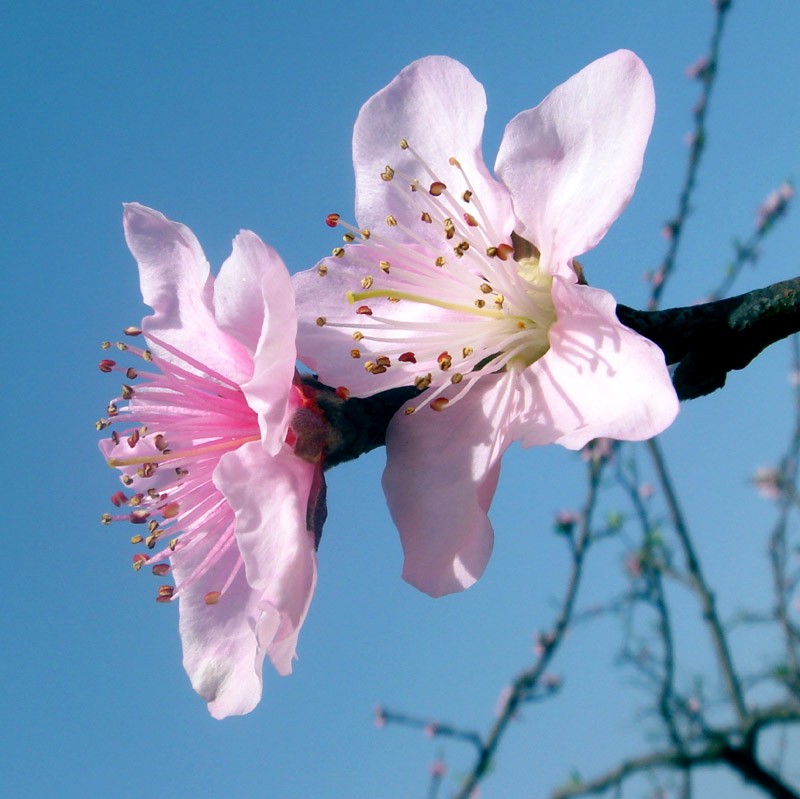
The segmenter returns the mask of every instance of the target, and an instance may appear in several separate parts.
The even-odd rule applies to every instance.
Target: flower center
[[[348,225],[336,213],[328,216],[327,225],[346,227],[345,246],[334,249],[333,258],[347,257],[365,268],[360,291],[348,291],[347,298],[365,320],[351,336],[358,345],[351,350],[351,357],[361,359],[363,349],[370,353],[363,366],[373,375],[385,374],[396,362],[417,364],[421,368],[414,382],[418,389],[430,389],[423,399],[439,410],[462,397],[481,376],[505,369],[525,369],[549,350],[548,328],[557,320],[551,294],[552,277],[541,271],[536,247],[516,236],[510,242],[502,240],[457,158],[448,159],[455,171],[445,179],[435,173],[404,139],[399,146],[412,155],[413,172],[406,172],[388,165],[379,176],[401,202],[392,204],[397,210],[384,220],[393,233],[389,236]],[[439,396],[452,384],[463,384],[460,390],[447,398]],[[338,323],[319,318],[317,324],[353,328],[353,323]],[[330,267],[323,261],[317,272],[324,277]]]

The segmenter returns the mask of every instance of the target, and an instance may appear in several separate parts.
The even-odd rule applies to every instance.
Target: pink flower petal
[[[453,157],[457,158],[500,237],[505,241],[513,229],[513,215],[507,190],[492,178],[482,159],[481,144],[486,103],[484,89],[461,63],[443,56],[430,56],[414,62],[399,73],[394,80],[364,104],[356,121],[353,139],[353,154],[356,177],[356,217],[360,226],[400,240],[406,238],[399,228],[387,228],[385,218],[392,213],[402,223],[409,221],[409,205],[389,182],[379,179],[388,164],[398,173],[394,180],[420,179],[424,191],[435,181],[442,181],[458,197],[467,187],[458,169],[448,161]],[[432,227],[421,234],[436,247],[441,244],[441,232]],[[429,174],[415,157],[415,151],[434,174]],[[412,149],[401,150],[398,143],[405,139]]]
[[[236,517],[235,533],[248,583],[256,594],[258,607],[268,612],[272,609],[278,613],[280,621],[270,640],[261,639],[277,671],[283,675],[291,673],[297,635],[306,615],[316,582],[316,558],[313,533],[308,532],[306,514],[315,465],[302,460],[286,447],[276,456],[269,456],[258,443],[253,442],[223,456],[214,473],[214,482],[225,496]],[[294,643],[279,645],[289,638]]]
[[[234,241],[231,255],[221,268],[214,287],[214,306],[217,324],[224,331],[243,345],[252,359],[251,378],[241,385],[250,406],[258,415],[263,445],[268,452],[275,455],[283,444],[290,413],[289,397],[296,361],[295,340],[297,324],[294,308],[294,292],[290,276],[280,256],[251,231],[241,231]]]
[[[507,375],[487,376],[463,398],[439,413],[424,405],[409,417],[399,411],[387,429],[387,464],[382,481],[390,511],[400,534],[405,556],[403,578],[424,592],[436,597],[466,589],[482,575],[493,548],[493,532],[487,514],[498,481],[501,456],[511,440],[507,433],[515,413],[515,393]]]
[[[522,374],[530,386],[532,402],[527,413],[523,414],[522,441],[524,446],[554,442],[571,449],[578,449],[594,438],[606,437],[624,440],[644,440],[660,433],[675,419],[679,406],[661,350],[653,343],[621,324],[615,316],[616,301],[609,293],[599,289],[577,285],[556,276],[553,283],[553,297],[559,319],[550,329],[551,350]]]
[[[214,280],[210,273],[209,265],[195,236],[186,226],[170,220],[161,213],[136,203],[124,205],[124,226],[127,243],[139,266],[140,282],[144,302],[156,312],[143,320],[143,329],[184,352],[191,352],[195,359],[237,382],[250,379],[252,366],[245,350],[238,342],[219,330],[214,318],[212,304]],[[156,344],[151,349],[170,360],[171,356],[163,352]]]
[[[642,61],[630,51],[620,50],[595,61],[551,92],[538,107],[519,113],[507,126],[495,167],[496,172],[511,192],[518,221],[516,231],[533,242],[542,251],[542,263],[550,272],[568,275],[568,261],[596,245],[630,200],[641,170],[643,157],[653,120],[655,104],[652,80]]]

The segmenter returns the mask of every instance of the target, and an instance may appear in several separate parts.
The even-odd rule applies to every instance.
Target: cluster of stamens
[[[119,350],[139,358],[147,366],[143,369],[120,366],[111,358],[100,360],[99,367],[104,373],[122,372],[128,382],[123,384],[121,394],[109,403],[106,416],[95,424],[99,431],[125,420],[135,420],[134,425],[113,432],[101,445],[109,465],[122,471],[121,480],[127,490],[117,491],[110,500],[121,512],[102,514],[103,524],[125,520],[144,530],[133,535],[130,543],[144,547],[153,553],[138,552],[132,559],[135,571],[149,564],[154,574],[161,577],[191,557],[192,570],[177,586],[163,585],[158,589],[157,602],[169,602],[212,568],[235,542],[233,512],[211,478],[221,455],[247,442],[260,440],[258,421],[237,384],[151,335],[151,342],[172,355],[176,361],[167,360],[124,342],[116,342]],[[234,569],[221,582],[217,590],[206,593],[205,604],[217,604],[242,566],[240,557]],[[124,331],[129,336],[138,336],[142,330],[131,326]],[[103,342],[102,349],[111,349],[111,342]]]
[[[550,292],[551,278],[539,271],[538,252],[527,242],[529,253],[515,253],[514,245],[502,239],[459,161],[454,156],[448,161],[457,173],[452,180],[465,188],[454,193],[403,138],[399,148],[412,154],[424,179],[388,165],[379,176],[400,197],[408,213],[387,215],[385,224],[403,234],[386,236],[345,223],[338,214],[329,214],[326,224],[345,228],[344,247],[334,248],[332,255],[364,266],[366,273],[361,280],[361,290],[349,291],[347,298],[363,321],[352,334],[351,358],[363,360],[365,370],[372,375],[383,375],[397,363],[427,366],[413,378],[418,390],[432,389],[423,398],[437,411],[463,397],[480,376],[504,369],[525,367],[542,356],[549,348],[548,329],[556,319]],[[394,303],[417,303],[454,312],[431,321],[419,320],[383,305],[383,312],[371,300],[379,298]],[[354,323],[332,322],[320,316],[316,324],[352,328]],[[320,263],[317,272],[323,278],[336,261]],[[443,391],[457,384],[460,389],[444,398]],[[415,342],[413,351],[408,348],[409,337]],[[429,235],[438,228],[442,237]]]

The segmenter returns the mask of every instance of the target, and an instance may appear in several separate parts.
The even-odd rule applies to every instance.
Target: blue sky
[[[136,271],[120,229],[122,201],[141,201],[192,227],[213,265],[222,263],[239,228],[251,228],[277,249],[293,272],[311,266],[338,242],[323,220],[331,210],[350,214],[354,195],[349,139],[359,106],[412,59],[436,52],[459,58],[485,84],[489,105],[483,152],[491,165],[506,122],[593,59],[622,46],[638,52],[653,74],[659,108],[635,200],[585,263],[590,279],[633,307],[647,299],[643,273],[657,265],[665,248],[660,227],[674,211],[686,156],[685,137],[698,87],[683,72],[707,48],[713,13],[707,0],[513,2],[295,3],[85,2],[8,4],[0,28],[3,235],[0,244],[6,287],[0,295],[6,342],[6,389],[0,396],[7,498],[2,566],[4,587],[0,788],[19,796],[217,797],[425,797],[428,765],[439,747],[411,729],[375,730],[370,715],[375,703],[484,730],[503,685],[531,659],[532,634],[548,624],[565,574],[564,552],[550,528],[554,514],[582,501],[578,456],[556,448],[509,452],[492,513],[498,544],[486,576],[466,594],[433,601],[399,580],[402,553],[379,490],[382,451],[330,472],[330,512],[320,552],[320,577],[293,676],[283,679],[266,670],[264,700],[248,717],[213,721],[181,670],[176,608],[153,602],[154,578],[132,572],[126,532],[97,523],[118,483],[97,453],[94,426],[112,391],[96,367],[100,343],[143,316]],[[800,9],[794,0],[758,4],[737,0],[730,16],[711,113],[709,144],[676,276],[664,304],[693,303],[717,283],[732,252],[731,241],[752,231],[755,209],[771,189],[800,172],[800,57],[796,45]],[[778,458],[790,431],[789,347],[781,342],[715,395],[688,404],[662,440],[724,614],[766,601],[765,535],[774,511],[747,486],[754,468]],[[646,747],[645,697],[613,663],[621,639],[617,623],[602,621],[574,632],[554,667],[567,683],[556,700],[526,709],[504,745],[481,797],[547,796],[576,767],[589,776]],[[761,262],[736,285],[742,291],[796,275],[798,224],[794,212],[768,237]],[[592,563],[581,604],[598,601],[624,586],[621,549],[608,548]],[[709,663],[691,603],[675,596],[687,613],[682,680]],[[758,667],[770,659],[769,640],[733,637],[737,657]],[[754,796],[735,780],[713,772],[698,781],[714,795]],[[452,773],[468,767],[471,752],[447,742],[443,750]]]

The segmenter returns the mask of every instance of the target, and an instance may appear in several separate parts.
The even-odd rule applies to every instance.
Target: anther
[[[429,404],[431,408],[436,411],[442,411],[449,403],[449,399],[445,397],[438,397]]]
[[[122,475],[121,479],[122,483],[126,486],[130,486],[134,482],[132,477],[128,475]]]
[[[362,288],[366,290],[370,288],[373,284],[373,277],[368,275],[361,279],[361,284]]]
[[[148,523],[148,530],[150,533],[154,533],[158,528],[158,521],[154,519],[151,519]]]
[[[484,300],[480,299],[476,299],[474,303],[477,308],[482,309],[485,305],[486,304]]]
[[[130,448],[134,448],[140,439],[140,433],[137,429],[127,438],[127,442]]]
[[[463,374],[459,373],[454,373],[451,377],[451,383],[455,384],[459,384],[463,379]]]
[[[97,431],[102,431],[108,427],[112,424],[110,421],[101,419],[96,422],[95,425]]]
[[[145,523],[149,516],[149,512],[145,509],[137,509],[132,511],[129,518],[132,523],[138,524]]]
[[[133,337],[141,335],[142,331],[141,327],[135,326],[128,326],[122,331],[125,335]]]
[[[508,260],[509,256],[513,255],[515,249],[510,245],[506,244],[502,244],[497,247],[497,255],[500,259],[504,261]]]
[[[497,256],[498,254],[498,248],[494,246],[491,246],[486,249],[486,253],[489,257],[493,258]]]
[[[378,356],[375,362],[379,365],[387,368],[391,366],[391,359],[387,356]]]
[[[479,286],[480,291],[485,294],[487,294],[491,293],[493,289],[492,288],[488,283],[484,283]]]
[[[393,215],[390,215],[386,217],[386,224],[391,227],[392,226],[397,226],[398,224],[397,220],[396,219]]]
[[[381,174],[381,179],[387,182],[392,180],[395,173],[393,169],[388,165],[386,165],[385,170]]]
[[[146,463],[141,465],[137,471],[137,475],[141,478],[148,478],[152,477],[155,472],[157,468],[157,463]]]
[[[429,193],[434,196],[440,196],[447,188],[446,184],[440,181],[436,181],[431,184],[429,189]]]
[[[379,265],[381,270],[385,273],[388,274],[390,271],[390,262],[383,260],[381,260]]]
[[[326,321],[326,317],[319,316],[316,320],[316,324],[321,327],[325,325],[327,320]]]
[[[359,341],[363,339],[364,335],[363,333],[359,331],[355,331],[352,335],[353,340],[355,341]]]
[[[103,513],[100,520],[102,524],[107,525],[111,523],[112,521],[112,517],[111,515],[107,513]]]
[[[101,349],[106,350],[108,350],[111,346],[111,342],[107,341],[103,341],[100,345]]]
[[[125,400],[130,400],[134,395],[134,391],[133,387],[129,385],[123,384],[122,387],[122,398]]]
[[[404,414],[406,415],[410,415],[414,413],[415,412],[415,408],[413,407],[409,407],[404,410]]]
[[[444,371],[448,370],[452,364],[452,358],[448,352],[443,352],[438,356],[437,361],[441,370]]]
[[[138,377],[138,373],[136,371],[133,367],[129,367],[126,371],[126,375],[127,379],[132,380],[137,378]]]
[[[170,540],[168,546],[170,550],[174,552],[178,544],[179,540],[180,539],[176,538]]]
[[[401,139],[399,143],[400,148],[404,150],[408,149],[409,145],[406,139]]]
[[[116,507],[120,507],[128,502],[128,498],[126,494],[122,491],[118,491],[111,497],[111,501]]]
[[[478,227],[478,223],[474,216],[468,212],[463,215],[467,224],[472,227]]]
[[[206,594],[204,598],[205,605],[214,605],[218,603],[222,595],[220,591],[213,591]]]
[[[154,549],[157,540],[157,536],[154,532],[145,538],[145,544],[148,549]]]
[[[449,218],[444,219],[444,225],[445,237],[449,240],[453,238],[455,234],[455,227],[453,221]]]
[[[350,396],[350,391],[345,387],[341,386],[336,388],[335,392],[337,397],[341,399],[346,401]]]
[[[342,237],[344,242],[349,244],[350,243],[354,242],[356,237],[353,233],[349,232],[347,232]]]
[[[432,223],[432,219],[431,215],[427,212],[425,211],[421,213],[420,220],[426,223]]]
[[[440,256],[436,258],[434,263],[437,267],[441,267],[445,265],[446,261],[445,257],[441,256]]]
[[[176,502],[171,502],[164,507],[162,511],[162,516],[166,519],[174,518],[179,513],[180,505]]]
[[[458,168],[462,167],[461,166],[459,161],[454,157],[451,157],[447,160],[449,160],[449,164]]]
[[[136,507],[140,506],[143,498],[143,494],[136,494],[131,497],[128,502],[131,507]]]
[[[119,443],[120,439],[118,432],[115,430],[111,432],[110,438],[111,440],[115,446]]]
[[[416,363],[417,361],[414,352],[406,352],[397,357],[400,362]]]
[[[362,305],[357,308],[356,313],[364,315],[372,315],[372,310],[366,305]]]
[[[328,271],[328,267],[324,264],[320,264],[317,268],[317,274],[321,276],[323,276],[327,275]]]
[[[107,407],[107,415],[110,417],[114,417],[118,415],[118,410],[117,406],[114,402],[110,402]]]
[[[144,350],[142,353],[142,358],[147,362],[151,362],[152,360],[152,352],[148,350]]]
[[[119,341],[116,342],[116,347],[121,351],[126,351],[128,350],[128,346],[126,343]]]
[[[153,440],[156,447],[162,453],[168,449],[168,444],[163,434],[157,434]]]
[[[104,359],[99,362],[98,366],[101,372],[110,373],[116,364],[115,360]]]
[[[414,381],[414,384],[417,389],[421,391],[427,389],[430,385],[432,381],[432,377],[431,373],[426,374],[428,375],[416,377]]]
[[[338,258],[339,258],[343,257],[345,253],[345,249],[342,247],[337,247],[332,250],[332,255]]]
[[[340,215],[336,213],[330,213],[326,218],[326,224],[330,227],[337,227],[340,217]]]
[[[149,560],[148,556],[142,553],[138,553],[133,556],[133,566],[134,570],[139,571],[144,564]]]
[[[177,476],[179,477],[183,477],[187,475],[188,475],[188,470],[184,468],[178,467],[176,467],[175,470]]]
[[[462,350],[462,355],[465,359],[475,351],[472,347],[464,347]]]
[[[350,353],[351,357],[355,359],[359,359],[361,357],[361,353],[360,350],[356,349],[351,349]]]
[[[135,535],[130,538],[130,543],[134,545],[136,545],[142,543],[144,539],[141,535]]]
[[[367,240],[371,237],[371,232],[367,229],[362,229],[361,232],[361,236],[363,240]]]
[[[504,294],[498,294],[493,301],[494,305],[499,309],[503,308],[504,300]]]
[[[469,190],[465,190],[462,195],[462,200],[465,202],[470,203],[473,192]]]
[[[155,564],[152,568],[152,573],[157,576],[164,576],[169,572],[170,568],[169,564],[164,563]]]
[[[173,586],[169,585],[160,586],[158,590],[158,596],[156,597],[156,601],[161,602],[170,602],[172,598],[174,591]]]

